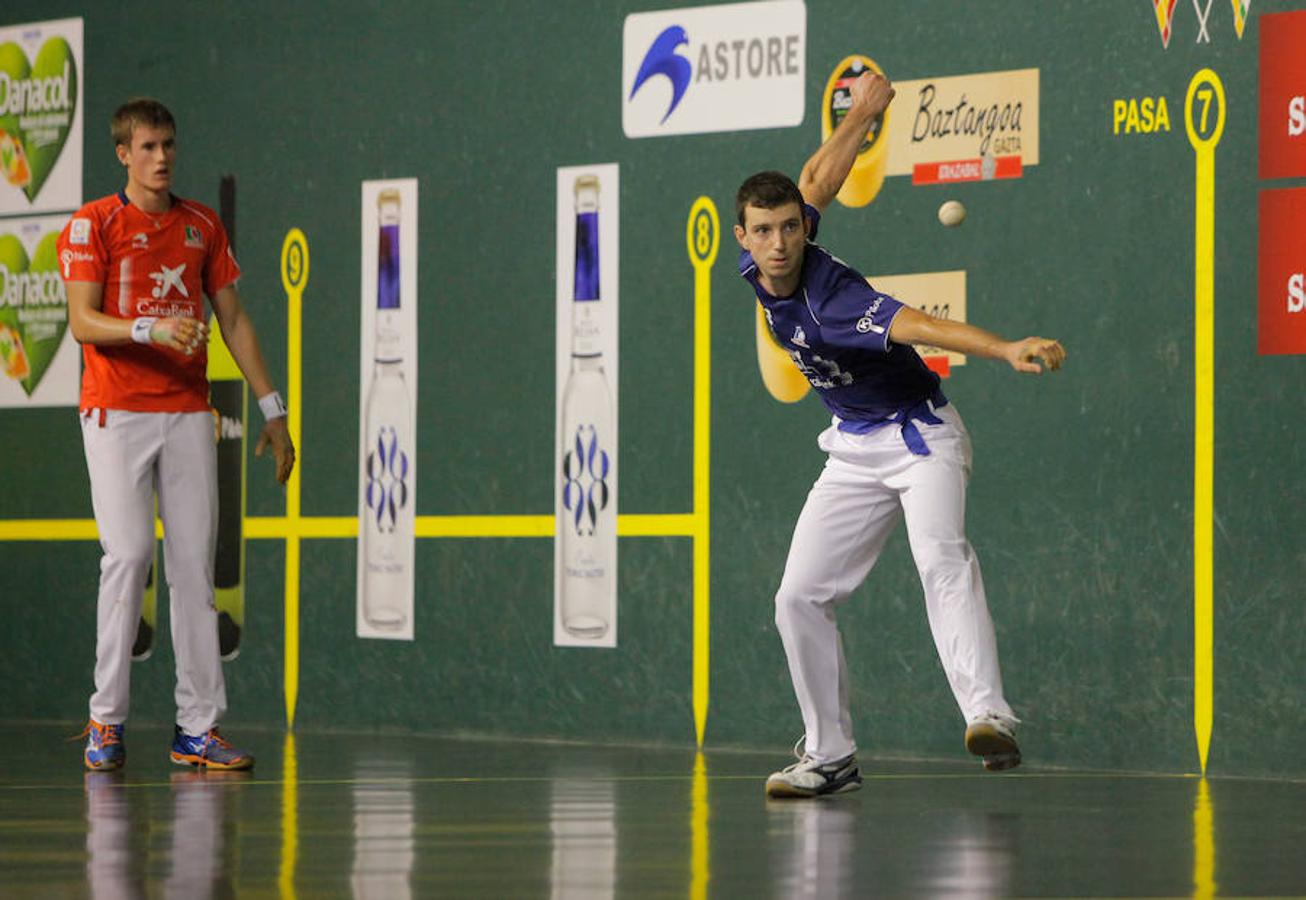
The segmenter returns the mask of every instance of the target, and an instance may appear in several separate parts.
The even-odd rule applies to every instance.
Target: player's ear
[[[746,233],[744,228],[737,224],[733,226],[734,234],[741,248],[747,249],[745,241]]]
[[[804,210],[802,217],[805,238],[810,239],[812,227],[812,221]]]
[[[123,166],[127,166],[129,161],[129,146],[118,142],[115,146],[116,155]]]

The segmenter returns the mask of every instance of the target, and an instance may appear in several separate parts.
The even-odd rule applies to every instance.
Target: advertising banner
[[[1259,173],[1261,178],[1306,177],[1306,9],[1260,16],[1259,111]]]
[[[554,644],[561,646],[615,647],[617,634],[617,509],[618,287],[619,181],[616,163],[558,168],[556,188],[556,395]]]
[[[55,242],[69,217],[68,214],[0,219],[0,407],[76,406],[79,398],[80,378],[80,348],[68,330],[68,308]]]
[[[888,143],[887,175],[911,175],[915,185],[1021,177],[1023,168],[1039,163],[1039,69],[1023,69],[894,82],[896,95],[890,110],[892,121],[886,135]]]
[[[631,138],[797,126],[803,121],[805,92],[806,10],[802,0],[769,0],[631,14],[626,18],[623,30],[622,108],[624,133]]]
[[[359,456],[359,517],[357,595],[357,636],[362,637],[412,640],[414,636],[414,580],[416,455],[417,345],[417,211],[418,187],[416,179],[362,182]]]
[[[1306,220],[1306,188],[1261,191],[1259,198],[1258,308],[1258,354],[1263,355],[1306,354],[1306,243],[1302,236],[1302,227]]]
[[[0,216],[75,209],[82,204],[83,107],[84,84],[83,19],[74,18],[0,27],[0,176]]]

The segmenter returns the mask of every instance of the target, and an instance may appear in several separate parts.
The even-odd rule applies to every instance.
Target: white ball
[[[948,200],[941,205],[938,211],[938,219],[945,227],[956,227],[963,222],[967,213],[966,209],[960,201],[954,200]]]

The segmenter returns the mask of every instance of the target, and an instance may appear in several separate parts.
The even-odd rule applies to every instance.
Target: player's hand
[[[286,483],[294,467],[296,459],[295,450],[288,431],[287,417],[281,416],[266,422],[255,448],[255,456],[261,456],[266,448],[271,447],[276,465],[276,478],[279,483]]]
[[[155,344],[164,346],[187,355],[192,355],[208,341],[210,330],[206,322],[191,318],[181,317],[159,318],[150,329],[150,339]]]
[[[850,91],[853,105],[864,109],[873,118],[882,115],[889,105],[895,95],[895,91],[887,77],[882,74],[868,70],[862,73],[852,86]]]
[[[1022,340],[1008,343],[1003,356],[1017,372],[1039,374],[1044,370],[1035,360],[1041,360],[1049,371],[1054,371],[1060,368],[1066,357],[1066,352],[1058,341],[1035,337],[1028,337]]]

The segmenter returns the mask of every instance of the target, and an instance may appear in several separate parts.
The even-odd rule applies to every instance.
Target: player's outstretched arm
[[[256,398],[263,399],[276,393],[266,368],[253,324],[246,314],[234,284],[221,289],[210,299],[225,342]],[[261,456],[270,446],[275,460],[277,482],[287,482],[295,463],[295,449],[288,431],[286,414],[267,419],[255,448],[255,456]]]
[[[1050,372],[1059,369],[1066,358],[1066,352],[1058,341],[1031,336],[1017,341],[1008,341],[992,333],[968,324],[935,317],[910,307],[904,307],[896,315],[889,329],[889,338],[897,343],[935,346],[945,350],[1006,361],[1018,372],[1040,374],[1045,366]]]
[[[822,211],[832,202],[850,172],[857,153],[873,121],[884,113],[894,96],[894,89],[885,75],[867,70],[860,76],[851,88],[852,103],[845,116],[829,137],[809,159],[802,169],[798,184],[801,193],[808,204]]]

